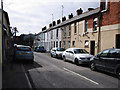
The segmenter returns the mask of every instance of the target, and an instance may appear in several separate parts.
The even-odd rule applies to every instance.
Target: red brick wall
[[[107,9],[109,9],[107,11],[102,14],[102,24],[101,22],[102,26],[109,25],[111,25],[120,23],[120,1],[118,2],[109,2],[108,5]],[[101,5],[100,4],[100,6],[101,6]]]

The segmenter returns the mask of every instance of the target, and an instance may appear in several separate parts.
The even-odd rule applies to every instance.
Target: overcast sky
[[[68,15],[71,13],[73,13],[74,16],[76,16],[76,10],[80,8],[84,9],[83,10],[83,12],[87,11],[88,7],[95,8],[99,7],[99,0],[96,2],[98,0],[90,0],[92,2],[88,2],[89,0],[3,0],[4,6],[4,10],[8,13],[10,21],[10,25],[13,27],[17,27],[19,33],[16,34],[18,35],[23,34],[27,34],[31,33],[36,34],[34,33],[39,33],[44,26],[47,26],[48,29],[48,25],[52,22],[52,13],[55,21],[59,19],[61,19],[62,15],[62,5],[64,6],[63,11],[63,16],[66,16],[68,19]]]

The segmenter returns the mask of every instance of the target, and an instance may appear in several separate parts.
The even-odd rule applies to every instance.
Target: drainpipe
[[[99,25],[98,38],[98,48],[97,53],[99,53],[101,49],[101,21],[102,17],[101,19],[102,14],[100,10],[99,15]]]

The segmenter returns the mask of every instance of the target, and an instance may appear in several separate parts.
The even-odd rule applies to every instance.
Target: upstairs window
[[[93,31],[96,31],[97,29],[97,18],[94,18],[93,21]]]
[[[69,24],[69,34],[67,35],[71,36],[71,24]]]
[[[75,21],[74,26],[74,32],[76,35],[77,31],[77,25]]]
[[[56,31],[56,39],[58,39],[58,28]]]
[[[53,31],[51,31],[51,39],[53,39]]]
[[[66,27],[64,27],[64,38],[66,35]]]
[[[102,10],[107,10],[107,0],[104,0],[102,8]]]
[[[86,20],[85,23],[85,32],[89,31],[88,30],[88,20]]]

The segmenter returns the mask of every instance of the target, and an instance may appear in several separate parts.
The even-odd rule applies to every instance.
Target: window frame
[[[75,21],[74,26],[74,34],[78,33],[77,32],[77,23]]]

